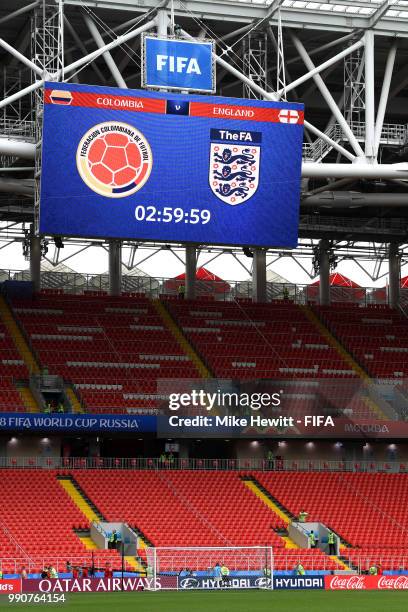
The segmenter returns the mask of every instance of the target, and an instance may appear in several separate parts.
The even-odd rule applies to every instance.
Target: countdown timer
[[[157,222],[172,223],[170,222],[178,223],[182,222],[186,223],[190,223],[194,225],[200,223],[204,225],[210,221],[211,217],[211,212],[207,210],[192,209],[189,211],[178,207],[173,209],[169,207],[165,207],[162,211],[153,206],[144,207],[140,205],[136,207],[135,214],[136,221]]]

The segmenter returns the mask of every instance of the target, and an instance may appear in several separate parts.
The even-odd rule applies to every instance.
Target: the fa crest
[[[214,195],[225,203],[233,206],[247,202],[256,192],[259,184],[261,139],[262,134],[258,132],[212,129],[211,134],[209,169],[209,184]]]

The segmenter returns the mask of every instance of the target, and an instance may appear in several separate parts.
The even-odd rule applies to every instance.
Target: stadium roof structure
[[[216,42],[218,95],[304,102],[306,111],[305,136],[303,150],[300,248],[291,252],[280,249],[268,249],[268,258],[291,257],[305,270],[302,259],[315,260],[320,241],[325,240],[336,260],[353,259],[375,280],[380,278],[392,244],[403,264],[408,261],[408,130],[407,111],[408,79],[408,0],[171,0],[40,0],[2,0],[0,7],[0,61],[3,77],[3,98],[0,102],[0,246],[15,242],[27,243],[38,200],[38,178],[40,167],[36,145],[41,127],[40,97],[42,77],[58,80],[64,64],[64,81],[137,88],[141,81],[140,34],[145,31],[167,32],[185,38],[211,38]],[[152,253],[161,252],[164,246],[152,243],[135,244],[126,240],[124,247],[129,249],[133,267],[146,259],[146,249]],[[78,252],[94,245],[107,247],[107,240],[68,239]],[[200,245],[201,253],[211,250],[222,256],[227,252],[238,258],[242,249]],[[50,243],[48,247],[56,252],[49,260],[57,265],[59,247]],[[170,248],[179,260],[183,245],[176,245]],[[367,261],[375,262],[374,273],[365,265]],[[308,274],[313,277],[317,270],[315,265]],[[206,266],[211,257],[199,263]]]
[[[229,283],[217,275],[203,267],[199,267],[196,271],[196,277],[198,287],[211,287],[211,290],[215,292],[224,294],[230,291],[230,287]],[[176,291],[182,283],[183,285],[186,278],[186,273],[182,273],[173,278],[166,280],[164,284],[166,290],[172,291]]]
[[[329,285],[339,287],[347,287],[360,288],[359,284],[343,275],[336,272],[329,275]],[[310,285],[315,286],[321,284],[319,279]]]
[[[223,279],[212,272],[203,267],[199,267],[196,271],[196,278],[197,280],[212,281],[217,281],[224,282],[224,280]],[[181,280],[185,279],[186,275],[185,273],[182,273],[178,275],[172,280]]]
[[[301,0],[194,0],[187,1],[176,0],[169,2],[176,16],[190,15],[197,18],[241,23],[265,18],[265,13],[270,15],[269,22],[277,21],[276,12],[279,8],[284,27],[319,29],[348,32],[353,28],[375,28],[378,33],[404,36],[408,36],[408,4],[406,0],[327,0],[326,2]],[[156,7],[158,3],[154,0],[144,0],[137,5],[131,0],[66,0],[66,4],[123,10],[143,10]]]

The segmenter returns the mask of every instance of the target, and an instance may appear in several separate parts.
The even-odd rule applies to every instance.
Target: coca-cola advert
[[[381,576],[367,575],[360,576],[358,575],[344,576],[338,575],[333,576],[325,576],[325,588],[331,590],[403,590],[408,589],[408,576],[403,575],[397,576],[379,575]]]

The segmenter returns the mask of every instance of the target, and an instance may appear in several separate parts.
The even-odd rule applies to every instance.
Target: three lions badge
[[[259,183],[261,148],[262,132],[216,129],[211,129],[210,138],[209,185],[214,195],[225,203],[234,206],[246,202],[256,193]]]

